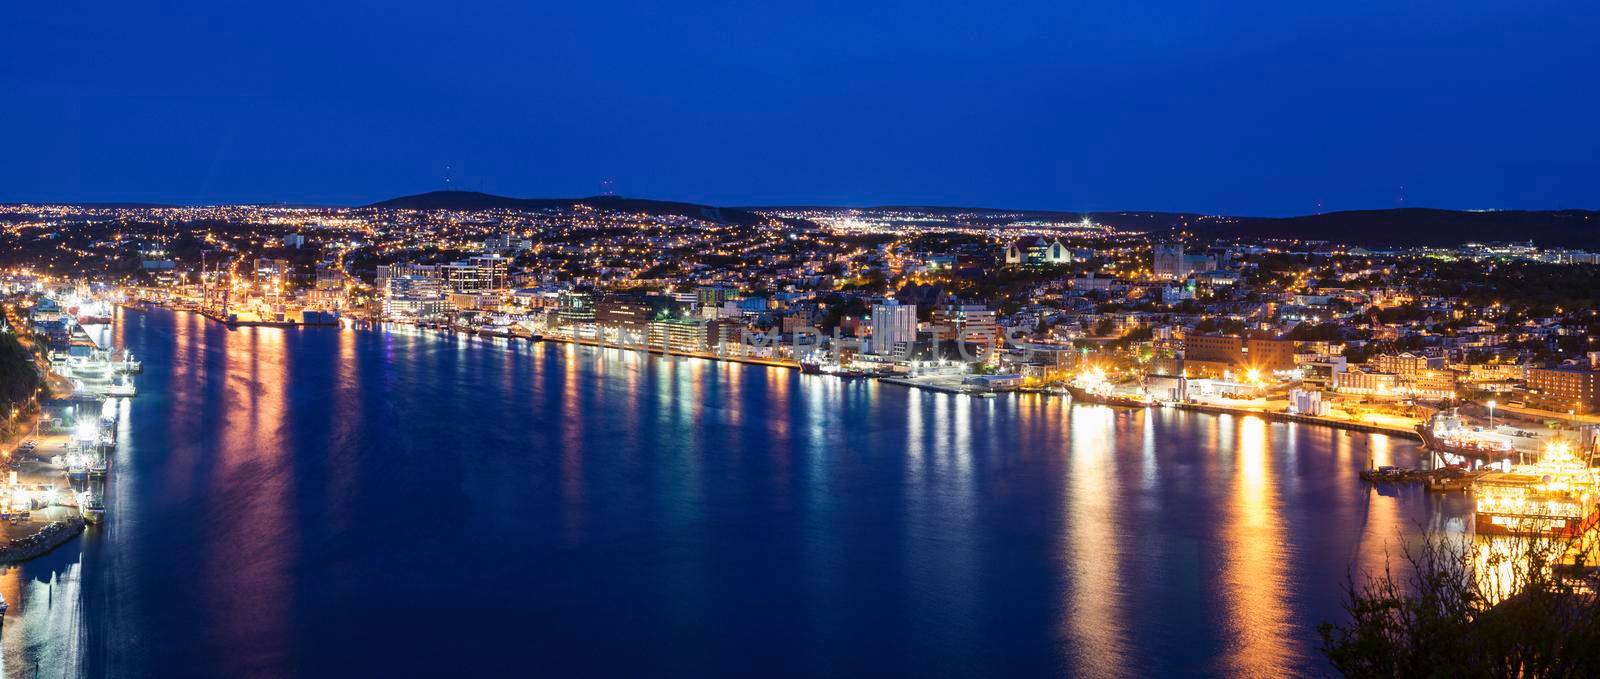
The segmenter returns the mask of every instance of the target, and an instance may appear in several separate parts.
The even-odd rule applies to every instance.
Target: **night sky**
[[[444,1],[96,2],[17,0],[0,9],[0,201],[87,201],[359,203],[447,187],[532,197],[595,195],[609,178],[619,194],[730,205],[903,203],[1041,208],[1180,210],[1267,215],[1403,205],[1463,208],[1600,207],[1600,2],[1070,2],[1058,0],[1003,2],[448,2]]]

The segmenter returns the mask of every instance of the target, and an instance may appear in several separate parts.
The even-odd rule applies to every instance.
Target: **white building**
[[[383,311],[386,317],[402,317],[423,318],[443,314],[449,311],[449,302],[444,293],[444,287],[440,279],[424,276],[406,275],[386,279],[385,293]]]
[[[887,299],[884,303],[874,305],[871,312],[872,332],[870,347],[872,353],[881,355],[896,354],[908,349],[916,338],[917,319],[915,305],[902,305],[893,299]]]
[[[441,269],[451,290],[457,292],[473,292],[502,290],[509,286],[508,271],[509,259],[498,255],[482,255],[444,265]]]
[[[1067,264],[1073,261],[1072,253],[1058,238],[1049,240],[1038,236],[1030,236],[1019,239],[1008,245],[1004,254],[1007,265],[1040,264]]]

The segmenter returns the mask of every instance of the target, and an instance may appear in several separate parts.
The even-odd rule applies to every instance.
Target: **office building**
[[[909,351],[910,347],[916,340],[916,305],[903,305],[891,298],[872,306],[871,321],[872,334],[870,344],[871,352],[880,355],[903,354]]]

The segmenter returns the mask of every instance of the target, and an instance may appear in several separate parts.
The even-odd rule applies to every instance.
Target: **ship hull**
[[[1077,387],[1070,386],[1066,387],[1074,402],[1121,407],[1138,408],[1149,407],[1151,403],[1133,398],[1110,395],[1098,395]]]
[[[1574,516],[1570,517],[1512,515],[1485,512],[1477,512],[1474,519],[1475,531],[1478,535],[1531,536],[1557,538],[1575,538],[1593,529],[1600,520],[1600,510],[1585,517]]]
[[[1498,450],[1447,443],[1434,435],[1432,429],[1427,423],[1416,425],[1415,429],[1423,441],[1424,447],[1432,452],[1456,455],[1464,458],[1488,462],[1495,462],[1515,458],[1515,452],[1508,450]]]

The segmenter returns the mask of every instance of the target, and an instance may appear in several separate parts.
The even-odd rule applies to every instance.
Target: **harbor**
[[[398,616],[373,616],[359,629],[328,623],[342,610],[388,610],[393,598],[438,597],[478,604],[543,601],[560,610],[606,605],[607,594],[560,583],[603,576],[618,592],[650,592],[680,578],[713,582],[727,563],[748,563],[788,580],[835,574],[814,591],[775,594],[774,606],[800,611],[810,596],[862,596],[854,583],[882,589],[905,577],[920,585],[896,610],[947,617],[1004,615],[1053,587],[1104,598],[1130,611],[1106,624],[1119,633],[1140,627],[1163,602],[1160,588],[1191,587],[1205,604],[1172,616],[1226,645],[1234,633],[1206,611],[1248,604],[1253,618],[1315,623],[1337,608],[1337,587],[1354,545],[1366,539],[1374,556],[1392,531],[1431,520],[1432,504],[1353,491],[1370,452],[1393,464],[1416,466],[1416,448],[1364,434],[1157,408],[1068,407],[1066,398],[951,396],[850,378],[831,379],[766,366],[660,357],[560,343],[483,339],[399,327],[238,331],[186,314],[151,309],[119,333],[146,368],[118,449],[130,454],[106,522],[116,529],[84,533],[82,627],[172,629],[161,658],[221,672],[238,669],[232,658],[253,657],[270,667],[411,633]],[[1305,599],[1167,572],[1150,590],[1122,588],[1106,576],[1184,557],[1183,535],[1217,546],[1209,562],[1253,568],[1260,578],[1301,577],[1331,584]],[[709,552],[668,573],[625,566],[679,543],[681,531],[707,531]],[[1318,534],[1321,540],[1269,559],[1236,536],[1261,525]],[[719,606],[707,592],[670,601],[640,598],[650,617],[709,614]],[[1040,536],[1028,549],[972,556],[987,537],[1009,529]],[[1021,580],[976,609],[961,593],[1004,582],[1006,572]],[[514,637],[513,614],[491,608],[488,644]],[[597,627],[552,631],[561,643],[589,650]],[[1286,638],[1281,656],[1296,667],[1309,662],[1310,647]],[[645,639],[677,638],[631,618],[621,629]],[[13,614],[44,607],[40,583],[30,597],[12,598]],[[404,663],[377,653],[369,670],[404,675]],[[443,633],[451,649],[485,642],[482,633]],[[96,593],[115,588],[137,605],[104,606]],[[218,627],[226,633],[220,645],[191,641],[199,630]],[[842,519],[860,528],[818,533],[807,525]],[[904,631],[899,642],[933,654],[940,648]],[[461,503],[464,523],[440,514],[438,502]],[[758,582],[729,582],[737,595],[765,590]],[[23,568],[46,570],[70,545]],[[208,601],[223,607],[214,618],[191,615]],[[1006,489],[995,486],[1000,463],[1013,468]],[[1464,498],[1450,496],[1442,509],[1455,518]],[[946,526],[937,534],[903,530],[903,525]],[[845,621],[853,634],[870,634],[875,625]],[[69,601],[74,589],[56,586],[54,602]],[[808,549],[829,550],[820,561],[797,557]],[[643,502],[661,511],[612,511]],[[66,615],[53,629],[74,630]],[[108,656],[120,647],[88,646]]]
[[[77,289],[36,296],[30,307],[7,305],[8,325],[25,333],[39,349],[46,398],[36,399],[26,430],[13,440],[0,442],[5,469],[4,486],[0,490],[0,529],[4,530],[0,551],[0,564],[13,564],[39,557],[71,541],[86,528],[107,521],[106,485],[113,468],[126,401],[138,395],[136,380],[144,366],[133,354],[104,345],[117,306]]]
[[[185,392],[218,397],[175,401],[177,412],[145,411],[144,447],[169,451],[160,462],[141,455],[145,521],[107,548],[144,554],[177,550],[184,555],[174,577],[204,584],[203,590],[277,586],[273,572],[294,570],[293,550],[260,569],[244,535],[304,533],[310,542],[347,541],[374,555],[410,548],[381,528],[399,520],[419,526],[436,526],[433,512],[406,508],[402,496],[456,492],[455,479],[436,474],[439,450],[468,469],[482,463],[537,479],[529,465],[557,462],[551,501],[584,493],[611,502],[628,498],[627,490],[604,482],[624,462],[607,451],[666,450],[689,422],[706,422],[694,459],[708,474],[738,482],[742,493],[761,486],[769,473],[797,475],[785,483],[818,483],[798,471],[833,450],[892,451],[862,459],[885,481],[907,472],[895,461],[919,459],[940,477],[963,483],[994,512],[1007,504],[970,477],[990,461],[1017,455],[1046,473],[1025,476],[1034,493],[1063,493],[1061,504],[1039,509],[1045,517],[1061,511],[1062,540],[1074,540],[1087,524],[1162,535],[1175,507],[1220,502],[1216,521],[1237,522],[1228,493],[1215,497],[1191,487],[1177,471],[1192,465],[1245,503],[1276,497],[1266,521],[1310,526],[1320,534],[1338,536],[1325,550],[1274,560],[1232,556],[1274,573],[1314,568],[1313,563],[1345,563],[1345,545],[1364,538],[1359,517],[1370,512],[1382,526],[1404,526],[1427,520],[1472,522],[1471,495],[1445,493],[1449,519],[1429,519],[1431,509],[1403,495],[1341,493],[1331,502],[1295,489],[1357,486],[1369,460],[1410,468],[1421,466],[1420,448],[1383,436],[1318,427],[1269,428],[1270,415],[1193,410],[1181,417],[1177,404],[1103,408],[1060,389],[1059,404],[1036,398],[967,399],[932,395],[920,379],[914,389],[842,389],[852,379],[827,380],[761,365],[633,358],[614,348],[584,351],[581,344],[488,338],[397,326],[294,331],[266,328],[235,330],[185,314],[152,309],[119,331],[162,393],[177,379]],[[538,517],[537,529],[476,514],[517,540],[572,540],[578,523],[611,520],[534,498],[513,505]],[[357,497],[312,484],[316,512],[297,504],[286,479],[337,478],[338,473],[356,474],[362,487],[396,489]],[[61,478],[70,466],[50,467],[48,461],[85,436],[58,426],[40,439],[39,472]],[[1148,498],[1176,493],[1161,512],[1106,513],[1083,485],[1065,480],[1090,478],[1121,506],[1137,507]],[[518,453],[543,445],[537,431],[561,421],[582,427],[551,456]],[[723,436],[753,437],[771,447],[767,455],[739,458],[716,454]],[[777,404],[811,404],[792,411],[801,438],[770,429],[762,416]],[[516,568],[563,574],[560,553],[540,563],[512,554]],[[870,421],[903,410],[913,432],[879,431]],[[139,586],[182,603],[196,597],[142,576]],[[935,510],[915,510],[935,489],[914,486],[905,511],[927,511],[926,520],[949,520]],[[477,479],[473,499],[528,483]],[[1284,604],[1273,615],[1317,620],[1323,608]],[[746,509],[685,499],[725,522]],[[267,639],[281,632],[280,616],[242,627]],[[492,556],[451,537],[444,547],[472,555],[477,565]],[[193,478],[200,496],[167,497],[168,488]],[[469,419],[478,425],[435,432],[426,421]],[[193,534],[218,547],[189,555],[183,541]],[[179,627],[187,623],[140,612],[144,624]],[[1088,557],[1074,557],[1074,571],[1109,567]],[[1047,453],[1047,441],[1071,441],[1071,455]],[[532,403],[528,412],[509,413],[492,403]],[[801,465],[786,473],[768,463],[789,456]],[[307,577],[337,580],[337,562]],[[1153,477],[1165,490],[1147,497],[1139,489]],[[145,398],[110,398],[122,413]],[[650,445],[615,443],[631,429]],[[1140,568],[1132,554],[1120,552],[1117,568]],[[398,418],[370,410],[374,403],[394,404]],[[189,505],[209,507],[216,515],[190,518]],[[1229,530],[1218,528],[1217,543],[1232,551]],[[326,444],[335,436],[356,436],[346,447]],[[335,422],[355,414],[363,420],[349,429]],[[692,487],[714,499],[722,492],[710,485]],[[130,613],[95,610],[88,615],[123,618]],[[211,658],[206,649],[189,647],[189,656]],[[69,517],[71,498],[52,510]],[[218,388],[218,381],[239,380],[238,388]],[[1152,440],[1183,442],[1149,449]],[[1200,452],[1185,462],[1185,447]]]

